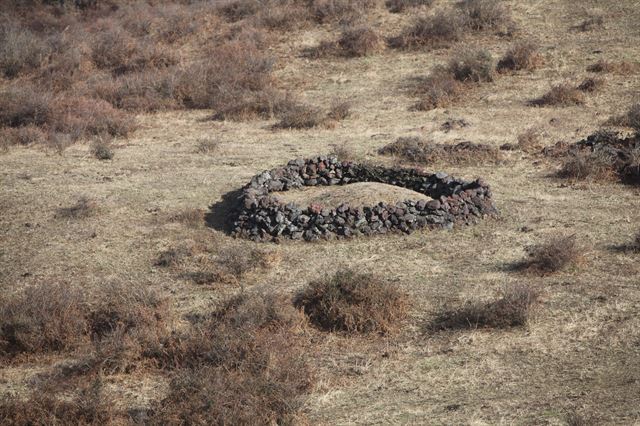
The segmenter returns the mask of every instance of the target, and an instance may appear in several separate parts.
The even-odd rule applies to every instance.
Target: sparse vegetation
[[[570,236],[558,236],[550,238],[548,241],[525,248],[529,256],[527,260],[518,265],[518,268],[527,271],[543,274],[551,274],[562,270],[579,262],[583,254],[583,249],[577,242],[575,235]]]
[[[428,331],[435,332],[445,330],[453,330],[487,328],[495,328],[500,329],[523,326],[527,325],[532,307],[539,297],[539,290],[528,284],[518,284],[504,289],[500,298],[494,301],[482,302],[469,301],[464,305],[456,309],[442,312],[428,326]]]
[[[525,70],[530,71],[540,67],[544,62],[543,56],[539,53],[537,44],[530,41],[521,41],[512,46],[499,61],[497,65],[497,71],[501,72]]]
[[[390,12],[395,13],[401,13],[406,11],[409,9],[416,8],[422,6],[431,6],[435,0],[386,0],[385,5]]]
[[[438,66],[433,69],[430,75],[422,80],[416,89],[416,93],[420,96],[420,100],[415,104],[413,108],[420,111],[426,111],[437,108],[445,108],[458,101],[462,96],[465,90],[465,86],[460,81],[456,80],[446,68]]]
[[[333,276],[320,280],[311,282],[298,296],[296,300],[296,305],[304,310],[311,322],[323,329],[330,331],[342,331],[350,333],[368,333],[372,332],[385,333],[392,331],[405,316],[407,303],[406,297],[389,283],[380,278],[370,274],[363,274],[348,270],[340,270]]]
[[[635,103],[637,104],[632,105],[628,111],[620,116],[616,116],[609,118],[605,124],[613,126],[630,127],[640,134],[640,103]]]
[[[109,160],[113,159],[114,154],[111,142],[109,138],[102,137],[95,139],[91,145],[90,150],[92,155],[96,158],[100,160]]]
[[[207,154],[211,154],[217,152],[219,149],[221,144],[219,140],[211,138],[204,138],[197,141],[196,149],[198,153]]]
[[[452,145],[438,144],[416,137],[405,137],[398,139],[394,142],[379,149],[379,154],[384,155],[391,155],[413,163],[430,164],[441,162],[452,164],[493,164],[501,162],[503,159],[498,149],[489,145],[477,144],[470,142],[462,142]]]
[[[542,144],[540,142],[540,130],[534,127],[530,127],[522,133],[517,136],[517,144],[518,148],[524,152],[529,154],[534,153],[541,152],[542,148]]]
[[[585,102],[585,98],[582,91],[568,83],[563,83],[552,86],[550,90],[541,97],[530,102],[531,105],[538,106],[564,106],[583,105]]]
[[[583,80],[577,88],[581,91],[589,93],[599,90],[604,86],[605,82],[602,78],[594,78],[590,77]]]
[[[583,32],[592,31],[596,29],[602,28],[604,25],[604,17],[600,15],[594,15],[596,16],[591,16],[586,19],[581,23],[575,27],[578,30]]]
[[[450,60],[448,66],[448,72],[457,80],[463,82],[472,82],[476,83],[483,82],[489,82],[493,81],[494,71],[494,65],[492,56],[487,50],[475,49],[467,49],[454,56]]]
[[[85,196],[82,196],[72,205],[68,207],[62,207],[57,210],[55,216],[56,218],[65,219],[84,219],[94,215],[98,209],[97,203],[91,199]]]
[[[501,30],[505,31],[511,28],[514,24],[509,11],[505,5],[499,0],[462,0],[459,4],[464,16],[466,25],[474,30]]]
[[[417,18],[413,25],[407,28],[399,35],[390,39],[388,44],[392,47],[405,49],[410,48],[426,47],[433,49],[449,47],[453,43],[461,39],[463,28],[462,17],[452,12],[448,11],[446,12],[440,12],[433,16],[423,17]]]
[[[625,61],[615,62],[601,59],[593,64],[587,67],[587,71],[597,73],[612,73],[616,74],[627,75],[638,69],[637,64]]]

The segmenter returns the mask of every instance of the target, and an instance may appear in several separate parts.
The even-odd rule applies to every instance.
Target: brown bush
[[[524,270],[544,274],[548,274],[560,271],[571,265],[574,265],[582,258],[583,250],[576,241],[575,235],[571,236],[560,236],[554,237],[543,243],[531,246],[526,248],[528,259],[520,264],[518,268]]]
[[[385,5],[391,13],[401,13],[409,9],[424,6],[430,7],[433,4],[434,0],[386,0]]]
[[[221,143],[219,140],[210,138],[202,138],[197,141],[196,150],[200,153],[205,154],[209,154],[214,153],[219,150]]]
[[[314,20],[320,23],[332,22],[351,23],[359,19],[366,13],[368,9],[374,8],[377,4],[376,0],[312,0],[309,4],[310,13]]]
[[[230,22],[235,22],[257,14],[263,6],[261,0],[228,0],[218,7],[218,12]]]
[[[27,29],[20,27],[17,23],[2,19],[0,22],[0,71],[6,77],[13,78],[22,73],[36,69],[44,62],[49,50],[49,46],[41,39],[36,35]]]
[[[261,91],[255,92],[247,92],[239,94],[237,98],[231,100],[224,106],[218,109],[216,113],[210,116],[209,119],[214,120],[244,120],[258,118],[268,119],[274,116],[282,116],[298,108],[298,104],[294,97],[290,94],[271,87],[268,87]]]
[[[289,3],[285,2],[276,3],[264,8],[258,13],[257,18],[259,25],[272,30],[291,30],[302,26],[311,19],[310,12],[303,4],[293,3]]]
[[[18,127],[32,125],[41,126],[47,123],[51,120],[51,105],[52,95],[46,91],[42,91],[30,85],[19,86],[11,86],[5,89],[0,92],[0,126]]]
[[[499,299],[488,302],[469,302],[457,309],[441,313],[433,322],[428,325],[428,330],[432,331],[488,328],[494,328],[501,329],[526,325],[529,319],[531,307],[537,300],[539,296],[539,290],[529,285],[519,284],[505,289]]]
[[[500,72],[524,70],[528,70],[530,71],[540,67],[545,62],[538,50],[538,46],[534,43],[530,41],[522,41],[512,46],[499,61],[497,67],[497,71]]]
[[[3,293],[0,297],[0,317],[2,321],[0,325],[0,356],[12,355],[20,353],[40,353],[75,349],[86,337],[87,325],[84,319],[84,299],[79,289],[64,283],[31,285],[16,293]]]
[[[563,84],[554,85],[549,91],[539,98],[530,102],[531,105],[538,106],[562,106],[583,105],[585,102],[585,98],[583,92],[567,83],[561,83]]]
[[[584,79],[577,88],[581,91],[589,93],[594,92],[602,88],[605,83],[604,79],[598,78],[590,78],[592,77]]]
[[[414,163],[430,164],[438,162],[444,162],[452,164],[495,164],[501,162],[503,158],[499,150],[488,145],[478,144],[470,142],[463,142],[453,145],[436,144],[418,137],[407,137],[398,139],[394,142],[384,146],[377,151],[382,155],[392,155]]]
[[[453,56],[449,61],[447,71],[457,80],[463,82],[489,82],[493,81],[494,73],[494,67],[492,55],[487,50],[471,49],[466,49]]]
[[[96,202],[92,200],[87,197],[83,196],[78,199],[74,204],[68,207],[64,207],[57,209],[55,216],[56,218],[67,219],[84,219],[92,216],[97,213],[98,209]]]
[[[518,148],[524,152],[529,154],[541,152],[543,147],[540,141],[540,137],[541,135],[539,129],[532,127],[526,130],[522,133],[517,136],[517,144]]]
[[[94,140],[91,144],[90,149],[92,156],[99,160],[109,160],[113,159],[114,154],[110,138],[106,137],[99,137]]]
[[[563,160],[561,168],[557,175],[560,177],[575,180],[584,180],[589,179],[595,181],[608,181],[613,179],[616,175],[615,160],[611,155],[603,151],[580,151],[569,153]]]
[[[305,104],[298,104],[293,106],[280,115],[280,121],[274,125],[274,128],[279,129],[309,129],[326,123],[326,116],[321,109],[316,107]]]
[[[432,71],[430,75],[422,80],[416,90],[421,97],[420,101],[413,108],[421,111],[426,111],[437,108],[446,108],[461,98],[465,90],[465,85],[454,78],[446,68],[438,66]]]
[[[614,73],[619,74],[626,75],[630,74],[638,69],[637,64],[625,61],[615,62],[600,59],[599,61],[587,67],[587,71],[597,73]]]
[[[243,245],[235,245],[224,248],[219,254],[216,261],[219,270],[226,274],[230,274],[239,280],[248,273],[259,268],[271,266],[268,264],[270,257],[269,252],[260,250]]]
[[[351,115],[351,103],[348,101],[335,100],[332,104],[327,115],[328,118],[332,120],[339,121],[343,120],[347,118]]]
[[[461,38],[463,25],[460,16],[452,12],[440,12],[434,16],[422,17],[418,18],[413,25],[407,28],[399,35],[389,40],[389,46],[396,48],[415,48],[419,47],[438,48],[449,47],[452,43],[457,41]]]
[[[619,116],[614,116],[609,118],[605,123],[607,125],[614,126],[629,127],[635,130],[640,133],[640,102],[631,106],[628,112]]]
[[[381,38],[373,29],[365,25],[345,29],[337,43],[342,55],[349,57],[355,57],[368,56],[379,52],[383,47],[383,43]]]
[[[577,30],[585,32],[590,31],[604,27],[604,16],[591,16],[586,19],[580,24],[575,27]]]
[[[499,0],[462,0],[459,4],[464,16],[464,24],[474,30],[501,30],[508,29],[514,25],[510,12],[504,4]]]
[[[0,128],[0,139],[2,139],[7,146],[16,145],[21,145],[25,146],[29,145],[46,143],[47,139],[47,134],[38,127],[31,125],[15,128]]]
[[[228,423],[257,424],[286,424],[292,421],[301,405],[300,396],[310,389],[313,377],[311,368],[305,358],[301,333],[304,329],[304,317],[286,301],[279,297],[260,295],[249,296],[243,295],[233,299],[195,324],[187,334],[175,335],[156,349],[155,355],[163,368],[186,368],[190,370],[177,370],[166,398],[154,405],[151,424],[172,424],[178,422],[193,424],[224,424]]]
[[[121,74],[133,71],[140,71],[150,68],[159,68],[175,64],[177,60],[170,51],[147,39],[135,39],[123,30],[116,27],[107,29],[99,33],[93,42],[91,50],[91,58],[98,68],[106,69],[116,74]]]
[[[386,333],[392,331],[406,315],[407,297],[389,283],[372,274],[363,274],[348,270],[340,270],[333,276],[312,282],[298,295],[295,302],[298,307],[303,309],[305,313],[314,324],[323,329],[331,331],[344,331],[350,333]]]

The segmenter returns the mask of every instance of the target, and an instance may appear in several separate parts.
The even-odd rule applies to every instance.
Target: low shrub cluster
[[[587,71],[597,73],[609,73],[625,75],[631,74],[633,72],[638,70],[638,64],[625,61],[615,62],[601,59],[593,64],[587,67]]]
[[[530,105],[535,106],[564,106],[583,105],[586,100],[584,93],[579,87],[576,87],[568,83],[560,83],[562,84],[553,85],[550,90],[539,98],[530,101]]]
[[[434,2],[434,0],[385,0],[385,5],[391,13],[401,13],[417,7],[423,6],[430,7]]]
[[[530,71],[540,67],[540,66],[544,64],[544,59],[538,50],[538,46],[533,41],[522,41],[513,45],[500,60],[497,65],[497,71],[501,72],[525,70]]]
[[[560,271],[579,262],[583,254],[583,249],[577,242],[575,235],[570,236],[559,236],[551,238],[547,241],[542,243],[527,247],[528,259],[517,265],[519,269],[536,273],[544,274],[548,274]]]
[[[463,142],[452,145],[442,144],[437,144],[418,137],[404,137],[398,139],[394,142],[384,146],[378,150],[378,154],[394,156],[410,162],[424,164],[442,163],[455,164],[495,164],[503,161],[503,157],[498,148],[487,145],[468,142]]]
[[[301,103],[296,103],[292,105],[279,115],[279,120],[273,127],[276,129],[307,129],[319,126],[323,126],[332,127],[338,122],[350,116],[350,110],[351,106],[349,102],[341,101],[334,101],[329,110],[325,111],[317,107]]]
[[[307,50],[306,55],[313,58],[329,56],[358,57],[369,56],[380,52],[384,47],[384,42],[377,32],[367,25],[360,25],[358,26],[348,27],[343,30],[339,39],[335,41],[326,41],[321,43],[317,46]]]

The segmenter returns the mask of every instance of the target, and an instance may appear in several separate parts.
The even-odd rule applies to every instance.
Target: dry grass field
[[[0,21],[0,148],[0,424],[309,424],[640,425],[640,230],[639,187],[601,173],[561,178],[562,156],[544,155],[543,148],[584,139],[640,101],[640,8],[637,1],[503,0],[387,2],[391,6],[416,3],[392,14],[382,1],[321,1],[103,2],[85,7],[42,5],[34,0],[31,8],[7,7]],[[499,216],[468,227],[317,242],[256,243],[230,237],[224,224],[233,212],[229,198],[256,174],[294,159],[331,153],[370,163],[416,165],[468,179],[481,177],[491,184]],[[417,137],[438,145],[470,141],[500,149],[500,161],[439,156],[432,162],[379,154],[379,149],[403,137]],[[295,191],[281,196],[303,205],[310,202],[368,204],[411,197],[411,191],[369,183]],[[516,69],[495,66],[511,48],[525,42],[535,46]],[[465,5],[500,9],[486,21],[465,10]],[[631,117],[613,129],[633,134]],[[422,33],[408,31],[420,16]],[[599,80],[577,89],[587,77]]]

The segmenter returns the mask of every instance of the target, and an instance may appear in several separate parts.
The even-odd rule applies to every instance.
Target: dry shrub
[[[192,228],[197,228],[204,224],[204,211],[201,209],[194,208],[196,209],[186,209],[174,214],[170,216],[169,221],[172,222],[176,222],[184,224]]]
[[[51,112],[50,127],[57,132],[70,134],[76,139],[92,135],[106,135],[126,137],[135,130],[135,122],[133,118],[124,112],[116,109],[106,101],[84,97],[76,97],[58,96],[51,104]]]
[[[164,48],[150,40],[133,38],[125,30],[117,28],[108,28],[98,34],[93,42],[91,52],[91,58],[98,68],[109,70],[115,74],[121,74],[133,71],[140,71],[149,68],[155,68],[164,67],[175,64],[177,60],[170,50]]]
[[[469,48],[462,51],[452,57],[448,64],[447,71],[457,80],[463,82],[489,82],[493,81],[494,73],[494,68],[493,59],[490,53],[486,50]]]
[[[218,12],[230,22],[235,22],[257,14],[263,6],[263,2],[259,0],[228,0],[218,7]]]
[[[408,302],[406,296],[388,282],[372,274],[363,274],[348,270],[340,270],[335,275],[312,282],[298,295],[295,302],[298,307],[303,309],[311,322],[323,329],[330,331],[344,331],[350,333],[369,333],[374,332],[383,334],[392,331],[405,316]]]
[[[587,71],[597,73],[612,73],[626,75],[630,74],[638,69],[637,64],[625,61],[615,62],[600,59],[599,61],[587,67]]]
[[[502,329],[514,327],[525,326],[529,319],[531,308],[539,296],[539,291],[530,285],[520,284],[503,289],[501,297],[496,300],[488,302],[469,302],[457,309],[443,312],[428,326],[429,331],[454,330],[467,329],[490,328]]]
[[[176,247],[171,247],[159,253],[159,254],[154,262],[154,266],[163,267],[174,267],[179,265],[187,259],[195,254],[195,247],[188,245],[181,245]]]
[[[630,127],[640,134],[640,102],[631,106],[628,112],[619,116],[610,117],[605,124],[613,126]]]
[[[541,135],[540,130],[535,127],[531,127],[526,130],[522,133],[517,136],[517,145],[519,149],[526,153],[536,153],[541,151],[543,147],[540,139]]]
[[[274,125],[274,129],[309,129],[326,123],[327,118],[321,109],[314,106],[300,103],[289,108],[283,113],[280,116],[280,121]]]
[[[510,29],[514,24],[510,12],[507,7],[503,4],[501,0],[462,0],[459,4],[464,16],[465,25],[469,27],[473,30],[501,30]]]
[[[24,127],[12,128],[0,128],[0,137],[7,146],[16,145],[21,145],[25,146],[29,145],[46,143],[47,139],[46,133],[37,126],[29,125]]]
[[[583,105],[585,101],[584,93],[577,88],[567,83],[562,83],[551,87],[549,91],[539,98],[531,101],[530,104],[536,106],[562,106]]]
[[[386,0],[385,5],[391,13],[401,13],[413,8],[424,6],[430,7],[433,4],[434,0]]]
[[[596,16],[591,16],[586,19],[580,24],[575,27],[577,30],[584,32],[591,31],[597,29],[604,28],[604,17],[599,15]]]
[[[421,97],[420,101],[413,108],[420,111],[426,111],[437,108],[446,108],[461,98],[465,90],[465,85],[455,79],[447,69],[440,66],[436,66],[430,75],[422,80],[416,90]]]
[[[320,23],[332,22],[349,23],[359,19],[366,13],[368,9],[375,8],[377,4],[377,0],[311,0],[308,7],[311,15],[314,20]]]
[[[392,155],[414,163],[432,164],[438,162],[444,162],[452,164],[496,164],[502,161],[503,157],[498,149],[489,145],[477,144],[470,142],[463,142],[453,145],[436,144],[418,137],[406,137],[398,139],[394,142],[379,149],[378,153],[382,155]]]
[[[79,289],[64,283],[29,285],[16,293],[3,293],[0,300],[0,356],[22,353],[41,353],[74,349],[82,342],[86,335],[87,327],[84,317],[84,304],[85,300]]]
[[[246,245],[235,245],[223,248],[220,252],[216,260],[218,271],[224,274],[229,274],[237,279],[240,279],[250,272],[260,268],[267,268],[273,266],[272,263],[278,261],[278,255],[273,252],[256,249]]]
[[[349,101],[335,100],[332,104],[327,114],[327,117],[332,120],[339,121],[343,120],[351,116],[351,104]]]
[[[289,93],[281,91],[272,87],[268,87],[261,91],[255,92],[247,91],[239,95],[224,106],[218,109],[216,113],[210,116],[209,119],[214,120],[243,120],[252,119],[257,117],[267,119],[280,115],[285,114],[297,108],[298,104],[294,97]]]
[[[32,125],[41,126],[49,122],[51,118],[51,105],[52,96],[49,92],[42,91],[30,85],[22,86],[11,86],[5,89],[0,92],[0,126],[17,127]]]
[[[92,156],[99,160],[109,160],[113,159],[114,154],[111,139],[108,137],[98,137],[91,143],[90,150]]]
[[[37,69],[43,62],[49,50],[49,46],[40,38],[37,35],[25,28],[20,27],[17,23],[2,19],[0,22],[0,70],[5,77],[13,78],[22,73]]]
[[[172,335],[170,339],[157,348],[155,355],[162,367],[170,369],[182,368],[175,371],[168,396],[154,405],[150,424],[236,424],[289,424],[295,419],[302,402],[300,397],[310,389],[313,376],[303,350],[304,316],[281,298],[263,295],[242,295],[233,299],[217,310],[201,319],[186,333]]]
[[[457,41],[462,37],[463,23],[459,15],[449,11],[445,12],[440,12],[433,16],[419,17],[412,26],[407,28],[399,35],[389,40],[389,46],[396,48],[415,48],[419,47],[436,48],[442,48],[449,47],[452,43]]]
[[[381,51],[384,45],[381,38],[373,29],[366,25],[363,25],[343,30],[340,38],[337,43],[342,55],[349,57],[359,57],[372,55]]]
[[[499,61],[497,65],[497,71],[500,72],[524,70],[530,71],[540,67],[544,62],[543,56],[539,53],[537,44],[531,41],[521,41],[512,46]]]
[[[45,392],[35,391],[27,398],[11,395],[5,395],[0,402],[0,419],[3,424],[20,425],[98,425],[111,424],[116,416],[113,402],[106,397],[102,391],[102,383],[99,378],[86,383],[80,384],[73,396],[64,398],[56,398]]]
[[[584,252],[583,248],[578,245],[575,235],[570,236],[556,236],[551,238],[546,242],[531,246],[526,248],[528,259],[519,264],[517,268],[527,271],[544,274],[548,274],[560,271],[579,262]]]
[[[174,43],[193,33],[197,29],[196,20],[196,16],[193,9],[179,4],[172,4],[159,4],[154,7],[158,17],[154,21],[156,34],[159,39],[170,44]]]
[[[295,3],[289,4],[285,1],[276,3],[264,8],[258,13],[257,18],[258,23],[263,27],[273,30],[279,30],[283,31],[290,30],[300,27],[310,19],[310,14],[308,9],[302,4]]]
[[[219,140],[211,138],[201,138],[196,141],[196,148],[197,152],[204,154],[211,154],[216,152],[219,150],[221,143]]]
[[[605,83],[604,79],[598,78],[590,78],[592,77],[584,79],[577,88],[581,91],[589,93],[594,92],[602,88]]]
[[[613,179],[616,173],[615,166],[615,160],[609,153],[602,151],[579,151],[569,153],[563,160],[561,168],[557,175],[560,177],[575,180],[609,181]]]
[[[64,207],[57,209],[55,216],[56,218],[65,219],[84,219],[92,216],[97,213],[98,209],[96,202],[85,196],[82,196],[72,205],[68,207]]]

